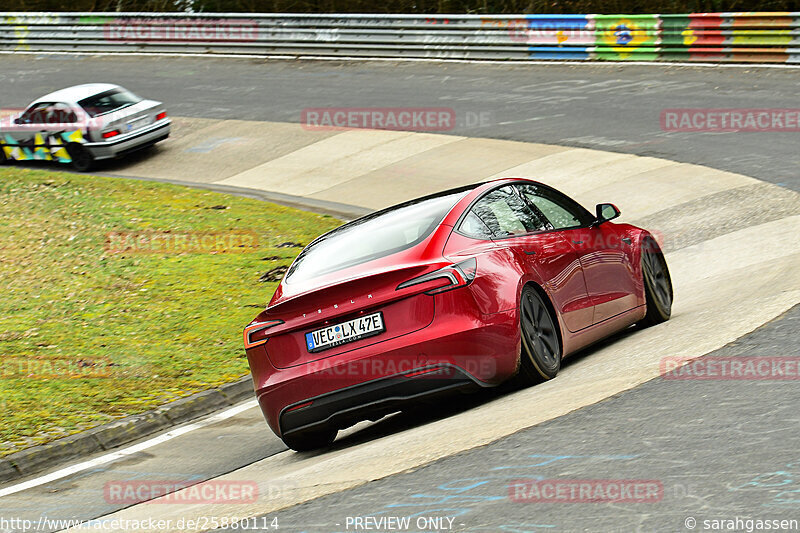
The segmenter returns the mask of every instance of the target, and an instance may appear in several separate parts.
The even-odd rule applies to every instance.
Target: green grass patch
[[[159,183],[3,167],[0,171],[0,439],[0,456],[157,406],[186,395],[238,379],[248,372],[241,334],[243,327],[265,306],[277,283],[257,281],[265,272],[290,263],[300,248],[279,246],[287,242],[304,244],[340,223],[334,218],[244,198]],[[163,239],[160,248],[142,246],[128,237],[135,247],[122,249],[108,235],[133,231],[148,238],[180,235],[213,236],[217,244],[193,250]],[[244,233],[255,241],[219,241],[219,236]],[[226,249],[225,242],[240,243]]]

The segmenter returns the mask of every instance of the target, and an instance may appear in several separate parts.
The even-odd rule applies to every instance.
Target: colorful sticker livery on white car
[[[71,163],[72,159],[65,147],[70,143],[85,143],[81,130],[47,135],[35,133],[33,145],[22,143],[7,133],[3,135],[2,143],[4,156],[9,160],[23,161],[28,160],[52,160],[64,163]]]
[[[74,168],[81,171],[88,170],[95,161],[120,157],[129,153],[152,145],[167,138],[170,134],[171,122],[162,103],[141,98],[121,87],[109,84],[86,84],[60,90],[42,97],[32,103],[23,112],[5,117],[0,122],[0,163],[6,160],[41,160],[71,163]]]

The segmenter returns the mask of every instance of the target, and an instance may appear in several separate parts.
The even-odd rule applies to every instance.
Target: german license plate
[[[142,116],[128,121],[127,126],[128,131],[130,131],[147,126],[153,123],[153,117],[147,116]]]
[[[382,313],[378,312],[309,332],[305,335],[308,352],[313,353],[382,333],[385,329]]]

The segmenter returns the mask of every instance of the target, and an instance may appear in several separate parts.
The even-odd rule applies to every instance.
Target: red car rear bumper
[[[268,358],[269,343],[251,349],[247,352],[259,404],[269,425],[278,435],[309,430],[320,423],[343,428],[356,422],[396,411],[401,404],[441,392],[471,386],[492,386],[500,383],[516,373],[520,341],[516,310],[482,316],[479,322],[474,314],[438,313],[429,327],[402,336],[313,362],[283,369],[276,368]]]

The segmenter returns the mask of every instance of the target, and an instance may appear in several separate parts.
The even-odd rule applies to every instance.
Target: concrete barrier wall
[[[0,13],[0,51],[137,52],[172,53],[216,53],[298,57],[311,56],[381,58],[414,58],[520,60],[570,60],[791,63],[800,63],[800,13],[772,13],[699,13],[679,15],[436,15],[252,14],[119,13]]]

